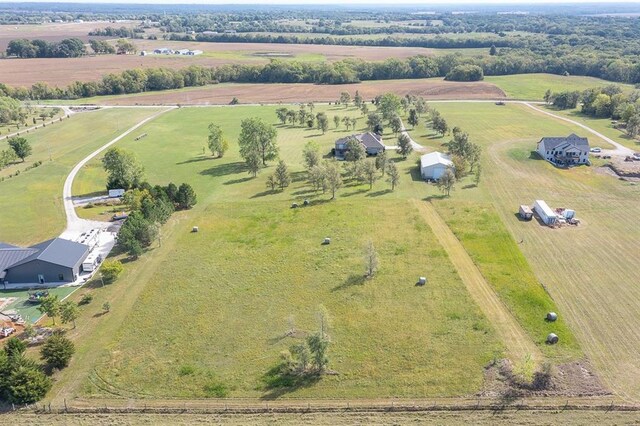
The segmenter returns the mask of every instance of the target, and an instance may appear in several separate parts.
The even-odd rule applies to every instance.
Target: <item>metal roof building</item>
[[[55,238],[27,248],[21,248],[0,242],[0,282],[7,284],[22,283],[36,283],[40,284],[74,282],[81,271],[82,263],[89,253],[89,246],[60,238]]]

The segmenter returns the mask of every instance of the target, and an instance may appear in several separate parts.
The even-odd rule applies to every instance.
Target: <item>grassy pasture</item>
[[[571,91],[575,90],[580,91],[595,87],[599,87],[614,84],[621,86],[625,91],[629,91],[633,89],[633,85],[617,83],[612,82],[592,77],[580,76],[562,76],[560,75],[535,73],[533,74],[523,74],[499,76],[485,76],[484,81],[495,84],[505,91],[509,98],[528,100],[543,100],[545,92],[549,89],[553,92]]]
[[[546,287],[604,382],[620,395],[630,398],[637,398],[640,359],[636,349],[640,343],[640,329],[635,305],[629,301],[640,298],[635,267],[640,259],[637,247],[640,231],[635,224],[640,220],[637,204],[640,188],[594,172],[594,167],[581,167],[568,170],[557,169],[544,161],[532,159],[528,154],[541,134],[567,134],[578,130],[568,123],[540,117],[523,106],[511,105],[499,108],[489,104],[433,104],[453,125],[459,125],[469,132],[472,139],[485,147],[483,189],[484,201],[492,204],[514,240],[524,242],[518,246],[529,262],[537,279]],[[583,222],[580,227],[555,230],[540,226],[535,221],[522,223],[514,216],[520,203],[530,204],[536,199],[544,199],[553,207],[573,207]],[[448,204],[453,205],[465,199],[464,190],[457,189]],[[439,143],[427,136],[420,139],[435,146]],[[456,209],[464,209],[467,205],[461,202]],[[590,138],[594,145],[599,144]]]
[[[153,113],[153,109],[113,109],[79,114],[67,120],[32,132],[25,136],[32,145],[33,153],[26,161],[2,171],[2,175],[15,172],[14,167],[22,170],[29,164],[41,160],[44,164],[12,178],[0,182],[0,234],[2,241],[15,244],[33,244],[55,236],[65,228],[65,222],[61,196],[65,178],[75,164],[91,152],[115,137],[134,124]],[[0,146],[9,144],[5,141],[0,141]]]
[[[165,259],[141,278],[145,284],[142,294],[98,365],[85,393],[104,397],[106,392],[135,395],[206,397],[205,386],[212,383],[224,386],[232,397],[274,396],[279,392],[265,388],[263,377],[278,361],[278,354],[297,340],[283,337],[292,315],[297,328],[308,333],[316,328],[318,304],[325,305],[332,318],[332,365],[341,375],[327,377],[317,384],[293,390],[292,396],[315,397],[431,396],[473,393],[482,385],[482,367],[503,350],[488,322],[474,306],[433,234],[407,199],[425,193],[436,194],[435,187],[412,181],[413,159],[398,163],[403,171],[403,183],[396,193],[389,193],[387,184],[379,181],[370,192],[367,185],[342,188],[339,202],[323,203],[327,196],[314,196],[300,179],[302,146],[309,140],[316,140],[327,153],[337,137],[348,133],[331,130],[323,136],[318,131],[279,125],[281,155],[293,170],[294,184],[283,193],[269,194],[264,183],[273,166],[254,179],[247,175],[239,161],[236,143],[222,160],[201,155],[209,121],[221,124],[231,142],[236,140],[240,119],[252,115],[275,122],[275,107],[243,107],[235,108],[185,108],[166,114],[139,130],[149,135],[138,142],[133,134],[123,140],[120,146],[134,151],[143,162],[151,183],[191,182],[201,200],[185,221],[182,213],[180,230],[149,257],[152,263],[157,256]],[[370,282],[361,283],[363,245],[371,238],[379,249],[381,266],[380,275]],[[105,178],[98,161],[91,162],[80,174],[73,194],[91,193],[101,188]],[[290,210],[290,201],[305,198],[318,199],[318,204],[307,209]],[[426,274],[434,285],[419,289],[413,285],[421,274]],[[332,107],[327,114],[359,114],[352,110]],[[326,235],[335,241],[326,247],[319,244]],[[200,232],[195,235],[189,233],[191,224],[198,224]],[[168,243],[174,247],[166,257],[161,255]],[[126,277],[116,285],[128,285]],[[182,376],[183,367],[192,373]]]

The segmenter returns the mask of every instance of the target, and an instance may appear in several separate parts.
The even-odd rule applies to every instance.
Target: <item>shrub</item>
[[[194,367],[193,367],[189,365],[185,365],[181,366],[179,371],[179,375],[182,376],[192,375],[195,371]]]
[[[483,80],[484,76],[482,68],[476,65],[466,64],[468,65],[459,65],[453,68],[449,72],[445,77],[445,80],[452,81],[478,81]]]
[[[116,280],[118,276],[122,273],[123,267],[120,261],[115,260],[113,261],[105,261],[102,266],[101,270],[102,278],[106,283],[110,283]]]
[[[85,305],[89,304],[93,300],[93,296],[91,294],[87,293],[85,293],[82,297],[80,301],[77,303],[80,305]]]
[[[55,333],[47,339],[41,350],[41,356],[49,366],[59,369],[66,367],[75,351],[75,347],[72,341],[61,334]]]
[[[212,397],[223,398],[228,395],[228,390],[225,385],[218,382],[212,382],[204,386],[204,392],[207,397]]]
[[[8,379],[7,392],[10,400],[15,403],[28,404],[36,402],[43,398],[50,389],[52,385],[51,379],[44,374],[40,369],[26,366],[18,366],[11,374]]]

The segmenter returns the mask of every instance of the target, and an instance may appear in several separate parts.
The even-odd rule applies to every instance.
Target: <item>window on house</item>
[[[63,274],[59,274],[58,277],[59,281],[64,281],[64,277]]]

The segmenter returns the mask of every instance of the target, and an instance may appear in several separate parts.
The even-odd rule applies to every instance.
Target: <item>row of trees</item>
[[[609,75],[604,71],[611,66],[611,61],[603,61],[596,64],[586,64],[587,57],[579,56],[575,59],[577,63],[570,67],[562,62],[567,60],[565,56],[561,58],[549,57],[538,58],[517,53],[512,58],[499,55],[478,58],[455,55],[420,56],[404,59],[390,59],[380,62],[367,62],[355,59],[349,59],[333,63],[316,63],[274,60],[264,65],[236,64],[223,65],[215,68],[193,66],[178,70],[163,68],[134,69],[106,75],[98,82],[74,82],[65,88],[51,87],[43,83],[36,83],[30,88],[12,88],[0,84],[0,95],[21,99],[73,99],[85,97],[174,89],[226,82],[257,83],[303,83],[332,84],[355,83],[368,80],[407,79],[449,76],[450,79],[478,80],[483,75],[500,75],[521,73],[546,72],[557,74],[567,73],[593,76],[628,82],[640,82],[640,65],[631,64],[623,74]]]
[[[45,40],[37,39],[32,40],[24,39],[11,40],[7,46],[6,52],[7,56],[16,56],[20,58],[70,58],[84,56],[86,52],[84,44],[80,39],[74,38],[70,38],[55,42],[49,42]]]

